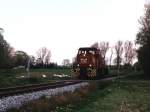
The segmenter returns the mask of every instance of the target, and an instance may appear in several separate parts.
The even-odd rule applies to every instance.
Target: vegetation
[[[15,68],[17,66],[27,66],[27,62],[29,59],[29,58],[28,54],[22,51],[16,51],[13,56],[13,60]]]
[[[145,80],[142,73],[136,72],[135,74],[131,74],[131,75],[123,79],[116,80],[112,81],[106,81],[102,82],[94,81],[91,82],[91,86],[85,88],[81,88],[81,89],[73,93],[65,93],[65,94],[50,98],[47,98],[44,96],[40,99],[29,103],[18,109],[12,109],[8,111],[11,112],[17,112],[18,110],[21,112],[33,111],[40,112],[149,112],[150,110],[149,106],[150,104],[149,99],[150,101],[150,90],[149,85],[150,87],[150,82],[147,80]]]
[[[150,91],[149,87],[150,83],[146,81],[142,83],[136,82],[130,82],[130,83],[127,81],[123,81],[119,82],[119,87],[117,83],[114,83],[111,85],[102,90],[99,90],[94,93],[82,102],[79,104],[74,105],[72,109],[72,112],[78,112],[76,111],[85,112],[95,112],[99,111],[106,112],[146,112],[150,111],[149,104],[150,97],[149,95]]]
[[[51,54],[50,49],[49,51],[46,47],[40,48],[37,52],[37,58],[36,60],[34,56],[31,56],[26,53],[27,52],[21,51],[15,51],[15,49],[11,47],[5,39],[4,40],[3,33],[4,31],[1,27],[0,30],[0,72],[5,69],[6,70],[14,68],[20,68],[18,67],[26,68],[30,65],[31,68],[52,68],[57,67],[57,64],[55,63],[50,62],[51,56]]]
[[[149,70],[150,64],[150,20],[149,22],[150,16],[150,4],[148,4],[145,8],[145,14],[141,19],[139,22],[140,22],[141,26],[141,27],[137,35],[136,42],[136,43],[140,45],[140,46],[137,52],[138,52],[138,58],[139,62],[141,65],[144,71],[146,76],[150,77],[150,68]]]
[[[13,86],[17,86],[30,84],[41,83],[45,83],[50,81],[61,80],[67,80],[76,79],[72,72],[72,70],[71,68],[63,67],[56,67],[58,68],[42,69],[31,69],[29,70],[29,75],[28,73],[25,69],[13,69],[1,70],[0,73],[0,88]],[[121,69],[119,73],[121,75],[127,74],[131,72],[133,73],[133,69],[131,66],[131,69],[126,69],[126,67],[122,66],[121,65]],[[116,76],[117,72],[116,68],[111,66],[111,70],[109,70],[109,75],[105,77],[112,76]],[[28,74],[30,77],[31,78],[28,78]]]
[[[59,69],[55,68],[57,69],[31,69],[30,72],[30,78],[27,78],[28,75],[26,70],[24,69],[8,70],[1,70],[0,73],[0,88],[15,86],[27,85],[28,84],[44,83],[53,81],[58,80],[59,80],[61,79],[58,77],[53,77],[53,74],[61,74],[70,75],[71,73],[71,69],[69,68],[57,68]],[[63,77],[65,78],[60,78],[63,79],[67,79],[69,78],[70,80],[70,77],[67,78]],[[43,75],[45,76],[47,77],[43,77]]]
[[[11,53],[12,49],[5,39],[3,38],[3,34],[2,34],[4,30],[1,28],[0,29],[0,69],[3,68],[10,68],[11,66]]]

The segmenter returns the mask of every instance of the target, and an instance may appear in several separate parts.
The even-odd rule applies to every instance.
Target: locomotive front
[[[75,74],[79,77],[77,78],[87,78],[96,77],[97,73],[97,69],[99,61],[97,57],[98,57],[98,50],[95,48],[80,48],[78,51],[78,53],[76,59],[76,67],[74,69]]]

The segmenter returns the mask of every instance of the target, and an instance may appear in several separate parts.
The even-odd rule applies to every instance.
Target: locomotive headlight
[[[89,64],[90,67],[93,65]]]

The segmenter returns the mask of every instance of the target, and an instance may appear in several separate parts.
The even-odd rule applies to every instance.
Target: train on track
[[[83,48],[79,48],[78,51],[75,61],[75,62],[73,66],[73,71],[75,75],[78,79],[98,79],[108,74],[108,69],[105,63],[105,61],[102,57],[99,49],[92,47],[85,47]]]

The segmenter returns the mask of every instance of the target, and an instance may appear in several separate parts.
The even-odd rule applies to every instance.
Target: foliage
[[[140,63],[144,70],[147,76],[148,74],[149,76],[150,71],[149,66],[150,68],[150,46],[146,45],[145,45],[139,49],[138,52],[138,58]]]
[[[133,68],[134,66],[134,70],[139,71],[143,70],[142,69],[140,64],[138,63],[140,62],[136,62],[135,64],[134,62]]]
[[[13,57],[14,59],[14,65],[17,66],[26,66],[29,59],[29,56],[27,55],[28,54],[22,51],[16,51]]]
[[[150,72],[150,68],[149,70],[150,64],[150,5],[148,4],[145,8],[145,15],[141,18],[139,22],[141,25],[141,27],[138,33],[137,34],[136,43],[140,45],[140,46],[137,52],[138,54],[138,58],[139,62],[141,65],[146,75],[149,76]]]
[[[4,39],[2,34],[0,31],[0,69],[5,68],[10,68],[11,66],[11,53],[12,49],[5,39]],[[1,28],[0,30],[2,30]]]

